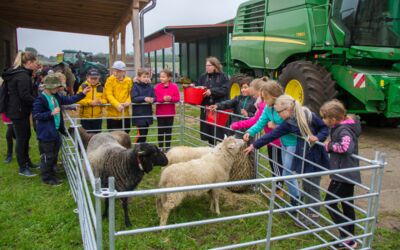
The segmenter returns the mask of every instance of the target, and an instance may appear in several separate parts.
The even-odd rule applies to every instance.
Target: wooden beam
[[[114,37],[113,47],[114,61],[118,60],[118,34],[115,34]]]
[[[111,36],[109,36],[109,68],[111,72],[111,68],[114,60],[113,59],[113,37]]]
[[[125,27],[121,27],[121,42],[120,40],[121,44],[121,60],[125,62],[126,64],[126,27],[124,26]]]
[[[142,68],[140,61],[140,35],[139,14],[139,9],[137,8],[133,8],[132,11],[132,23],[133,37],[134,57],[134,65],[135,73],[141,66]],[[133,0],[133,7],[135,3],[138,0]]]

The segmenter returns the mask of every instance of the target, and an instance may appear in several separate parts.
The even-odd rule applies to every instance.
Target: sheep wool
[[[226,138],[209,153],[198,159],[191,160],[186,162],[182,162],[170,165],[162,171],[159,186],[162,188],[184,186],[206,184],[222,182],[228,181],[230,172],[234,161],[234,155],[236,155],[244,144],[243,140],[234,138],[233,136]],[[213,189],[209,190],[200,190],[196,191],[162,194],[157,200],[156,206],[158,214],[160,217],[160,225],[166,225],[170,211],[176,207],[188,196],[199,196],[208,193],[211,199],[210,209],[215,213],[220,214],[219,205],[219,197],[220,189]]]
[[[166,156],[167,156],[169,165],[175,164],[176,163],[189,161],[191,160],[200,158],[205,155],[211,152],[212,152],[213,148],[211,147],[196,147],[180,146],[179,146],[171,148],[167,153]]]

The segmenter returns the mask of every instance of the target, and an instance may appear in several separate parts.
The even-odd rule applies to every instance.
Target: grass
[[[12,163],[7,165],[1,162],[0,177],[0,249],[82,249],[82,245],[78,217],[73,211],[76,207],[64,173],[60,175],[64,182],[62,186],[53,187],[42,184],[39,177],[27,178],[19,176],[17,164],[14,156]],[[248,219],[160,232],[121,237],[116,239],[116,249],[203,249],[265,238],[267,216]],[[170,214],[169,223],[176,223],[216,217],[209,209],[208,198],[193,198],[186,200]],[[131,199],[129,207],[129,212],[134,228],[156,226],[159,222],[155,207],[155,196]],[[226,216],[265,210],[268,206],[264,199],[257,202],[245,199],[240,199],[235,202],[221,202],[221,214]],[[399,232],[378,227],[374,240],[374,249],[400,249]],[[320,243],[314,236],[304,236],[287,240],[280,241],[272,244],[272,249],[296,249],[314,245]],[[286,215],[276,215],[273,219],[273,236],[300,231]],[[144,178],[138,189],[147,189],[157,187],[161,169],[157,168]],[[119,200],[116,204],[116,230],[125,230],[123,215]],[[39,162],[39,157],[36,138],[32,135],[30,154],[34,163]],[[108,243],[108,222],[103,220],[103,235],[105,250]],[[1,137],[2,152],[1,157],[5,157],[5,138]],[[5,135],[6,126],[0,124],[0,134]],[[261,245],[250,249],[260,249],[265,247]]]

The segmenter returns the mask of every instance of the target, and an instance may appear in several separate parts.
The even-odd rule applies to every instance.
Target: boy
[[[58,154],[61,144],[61,139],[60,134],[66,134],[61,110],[63,105],[70,105],[84,98],[86,93],[90,91],[90,87],[86,87],[80,94],[72,96],[65,96],[58,94],[63,90],[66,85],[62,81],[62,80],[59,74],[49,74],[44,79],[44,90],[34,101],[32,114],[36,125],[37,138],[39,142],[39,149],[41,156],[41,179],[45,184],[54,185],[59,185],[62,183],[56,178],[53,167],[57,163]]]
[[[148,127],[153,123],[152,110],[152,103],[154,102],[155,96],[153,87],[150,84],[150,72],[145,69],[139,69],[137,73],[137,82],[135,82],[131,92],[132,103],[138,103],[134,108],[134,117],[141,117],[139,118],[133,118],[133,122],[136,126],[138,131],[136,143],[145,142],[148,131]],[[141,104],[139,103],[148,103],[146,104]]]
[[[124,131],[129,134],[130,130],[130,119],[129,108],[131,104],[131,98],[130,94],[132,86],[132,79],[126,75],[126,66],[124,62],[120,61],[115,61],[112,67],[112,75],[106,80],[105,87],[105,91],[107,99],[111,106],[107,107],[107,129],[112,130],[119,130],[125,127]]]
[[[87,73],[85,82],[81,84],[79,88],[77,93],[79,93],[88,86],[91,86],[91,91],[87,94],[85,98],[77,103],[81,105],[80,110],[80,117],[88,119],[81,119],[81,124],[84,129],[89,131],[93,133],[97,133],[101,131],[102,123],[102,116],[103,114],[101,104],[106,104],[107,102],[103,89],[99,81],[100,77],[100,72],[96,69],[90,69]]]

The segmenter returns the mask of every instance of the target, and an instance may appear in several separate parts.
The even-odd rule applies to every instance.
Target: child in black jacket
[[[152,110],[152,104],[155,98],[154,88],[150,85],[150,72],[145,69],[139,69],[137,75],[137,81],[134,82],[131,92],[131,96],[132,102],[139,105],[133,105],[133,109],[132,114],[133,117],[132,122],[136,125],[137,129],[137,134],[136,143],[146,142],[146,138],[148,131],[149,126],[153,123]]]
[[[346,111],[343,104],[336,100],[325,103],[320,110],[320,114],[325,124],[331,128],[330,133],[330,141],[326,142],[326,149],[330,156],[330,166],[332,170],[348,168],[357,168],[359,165],[359,161],[351,155],[358,154],[358,138],[361,133],[361,127],[358,121],[346,115]],[[327,201],[337,199],[331,193],[341,198],[354,197],[354,182],[361,183],[361,177],[359,169],[352,172],[344,173],[337,175],[330,175],[331,180],[325,200]],[[329,204],[330,208],[328,211],[333,221],[337,224],[344,223],[356,219],[354,208],[349,204],[354,204],[354,200],[350,200],[346,202],[341,202],[342,206],[343,212],[339,210],[338,203]],[[354,236],[355,230],[354,224],[350,224],[339,228],[340,237],[343,239],[350,236]],[[345,243],[353,249],[357,248],[357,242],[353,240],[346,240]],[[348,249],[344,243],[338,243],[335,247],[339,249]],[[335,209],[336,213],[330,209]],[[344,218],[343,215],[347,217],[348,219]]]

